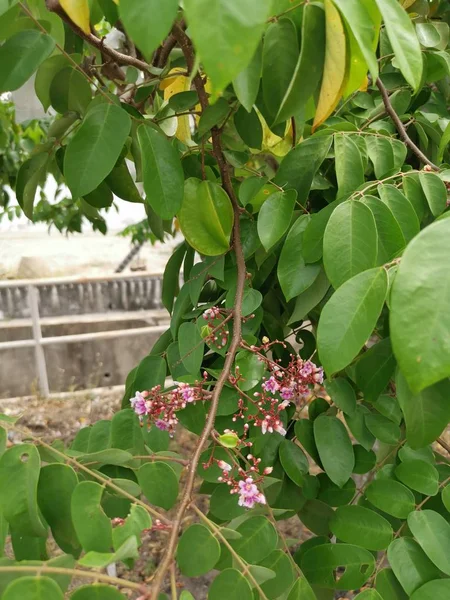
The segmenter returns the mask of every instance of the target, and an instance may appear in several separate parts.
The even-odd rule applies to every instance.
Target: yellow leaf
[[[290,118],[286,125],[284,137],[281,137],[273,133],[270,129],[261,113],[256,109],[259,118],[263,129],[263,134],[262,151],[270,152],[276,156],[282,157],[286,155],[292,147],[293,138],[292,125]]]
[[[174,68],[169,72],[169,76],[173,74],[173,77],[168,77],[160,82],[160,89],[164,91],[164,100],[167,101],[174,95],[185,91],[189,91],[190,87],[190,79],[185,75],[179,75],[179,73],[186,73],[185,69],[181,68]],[[183,116],[177,117],[177,129],[175,135],[180,141],[187,145],[188,145],[192,142],[191,137],[190,118],[188,114]]]
[[[402,3],[403,8],[406,10],[413,5],[416,1],[417,0],[402,0],[401,5]]]
[[[350,52],[349,63],[349,71],[346,85],[343,93],[343,97],[346,98],[356,90],[359,90],[367,79],[367,75],[368,67],[360,48],[352,32],[348,30],[349,40],[349,48]]]
[[[331,0],[325,0],[326,30],[326,49],[324,71],[319,99],[316,113],[313,125],[313,131],[329,117],[338,103],[342,95],[342,91],[345,89],[347,56],[345,32],[342,20],[338,11],[333,4]]]
[[[119,5],[119,0],[113,0],[113,2],[117,5]]]
[[[90,16],[88,0],[60,0],[60,4],[61,6],[72,21],[86,34],[90,34]]]

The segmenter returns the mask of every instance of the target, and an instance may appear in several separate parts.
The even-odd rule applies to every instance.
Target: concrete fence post
[[[36,287],[32,285],[28,285],[28,299],[30,310],[35,351],[36,368],[38,376],[40,393],[44,397],[49,397],[49,386],[44,349],[42,345],[42,335],[39,316],[38,291]]]

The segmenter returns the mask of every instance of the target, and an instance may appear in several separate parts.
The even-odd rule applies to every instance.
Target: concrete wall
[[[55,392],[123,384],[129,371],[147,354],[164,329],[166,317],[160,312],[152,316],[147,315],[128,317],[123,315],[106,319],[91,315],[82,318],[60,319],[45,319],[41,325],[44,337],[90,332],[154,326],[156,330],[147,335],[118,337],[110,339],[48,346],[44,348],[46,360],[50,391]],[[27,395],[36,391],[37,377],[33,347],[9,350],[0,350],[0,398]],[[0,342],[31,338],[31,326],[22,321],[3,322],[0,327]]]

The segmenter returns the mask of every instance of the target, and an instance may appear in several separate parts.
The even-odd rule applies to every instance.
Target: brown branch
[[[241,308],[246,277],[246,269],[240,236],[239,208],[232,184],[228,167],[222,151],[220,133],[217,128],[213,128],[212,133],[214,155],[218,164],[222,180],[222,186],[230,198],[234,208],[233,245],[236,258],[237,274],[237,286],[233,316],[233,334],[223,369],[214,388],[209,411],[205,426],[196,445],[188,470],[187,480],[177,512],[172,524],[172,528],[166,551],[155,575],[152,585],[151,600],[157,600],[162,585],[173,560],[176,549],[180,526],[184,515],[191,502],[197,469],[204,445],[213,431],[215,419],[221,392],[230,374],[235,356],[240,346],[242,334],[242,312]],[[177,24],[172,31],[184,54],[189,71],[192,72],[194,64],[194,57],[191,42],[183,30]],[[208,98],[202,76],[198,72],[194,78],[193,82],[199,96],[200,101],[203,111],[208,105]]]
[[[390,116],[402,140],[420,160],[423,163],[430,167],[435,171],[439,171],[439,167],[432,162],[428,158],[417,146],[410,138],[404,125],[392,105],[386,88],[379,77],[375,83],[376,84],[381,94],[386,113]]]
[[[139,59],[119,52],[104,44],[103,39],[98,38],[91,33],[87,34],[74,23],[64,11],[59,3],[59,0],[46,0],[46,5],[48,10],[55,13],[80,37],[88,43],[99,50],[102,54],[109,57],[118,65],[133,66],[141,70],[147,71],[149,69],[149,65],[145,62]]]
[[[449,455],[450,453],[450,446],[443,438],[439,437],[436,441]]]

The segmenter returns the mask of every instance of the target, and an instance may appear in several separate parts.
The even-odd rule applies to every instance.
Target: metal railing
[[[32,339],[19,340],[0,342],[0,350],[34,347],[35,351],[36,370],[38,375],[40,394],[47,398],[50,393],[44,347],[51,345],[90,341],[129,336],[145,335],[157,331],[164,332],[168,327],[158,325],[143,327],[47,337],[42,337],[41,320],[42,309],[49,296],[44,294],[50,290],[53,297],[54,306],[59,307],[55,314],[61,315],[60,290],[64,290],[64,286],[69,286],[70,291],[77,290],[80,295],[81,308],[78,304],[78,310],[70,310],[70,304],[66,303],[67,316],[89,312],[102,313],[111,310],[145,310],[162,308],[161,297],[162,275],[139,274],[115,275],[100,277],[73,277],[33,280],[16,280],[0,281],[0,308],[5,317],[5,310],[1,309],[10,307],[9,313],[16,314],[11,303],[15,298],[21,301],[21,316],[31,317]],[[109,289],[119,293],[110,299],[105,292]],[[134,298],[128,298],[127,293],[132,294]],[[4,306],[5,298],[8,303],[8,307]],[[44,310],[47,314],[52,311]],[[84,293],[86,288],[88,293]]]

